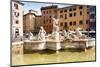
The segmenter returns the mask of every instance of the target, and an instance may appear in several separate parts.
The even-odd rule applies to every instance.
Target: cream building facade
[[[12,20],[11,19],[12,23],[11,22],[12,27],[11,25],[12,31],[12,35],[11,33],[12,37],[12,40],[19,38],[23,36],[23,6],[24,4],[19,1],[12,0],[11,2],[12,6],[11,12],[13,13],[11,14]]]

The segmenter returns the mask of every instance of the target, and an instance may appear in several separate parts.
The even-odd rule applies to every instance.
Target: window
[[[45,14],[45,11],[43,11],[43,14]]]
[[[19,35],[19,29],[17,27],[15,30],[15,37],[16,39]]]
[[[71,14],[70,12],[69,17],[72,17],[72,13]]]
[[[49,29],[50,28],[53,26],[49,25]]]
[[[48,10],[47,13],[48,15]]]
[[[89,31],[88,27],[86,30],[87,31]]]
[[[84,7],[80,6],[79,9],[82,9]]]
[[[74,16],[76,16],[76,12],[74,12]]]
[[[51,10],[48,12],[51,13]]]
[[[51,20],[49,20],[49,23],[51,23]]]
[[[44,18],[45,20],[45,15]]]
[[[18,4],[14,3],[15,10],[16,9],[18,9]]]
[[[82,11],[80,11],[80,15],[82,15]]]
[[[89,14],[89,11],[87,11],[87,14]]]
[[[75,22],[74,20],[73,25],[76,25],[76,21]]]
[[[44,23],[45,25],[45,21],[44,19]]]
[[[92,19],[96,18],[95,17],[95,14],[91,14],[90,17]]]
[[[79,23],[80,25],[84,23],[83,22],[81,19]]]
[[[63,15],[60,15],[60,18],[63,18]]]
[[[86,24],[89,24],[89,20],[86,20]]]
[[[51,18],[51,16],[48,17]]]
[[[42,27],[45,29],[45,26]]]
[[[70,8],[69,11],[72,11],[72,8]]]
[[[94,6],[95,7],[90,7],[90,11],[96,11],[96,7]]]
[[[45,21],[48,22],[48,19]]]
[[[57,13],[57,10],[54,10],[55,13]]]
[[[45,26],[48,27],[48,26],[49,25]]]
[[[67,8],[66,10],[63,11],[66,12],[67,12]]]
[[[20,23],[18,22],[20,21],[16,20],[16,24]]]
[[[19,15],[19,13],[17,13],[17,18]]]
[[[18,33],[19,35],[19,30],[15,30],[17,31],[14,33]]]
[[[76,8],[73,8],[73,10],[76,10]]]
[[[19,13],[18,12],[14,12],[15,16],[18,17],[19,15]]]
[[[63,26],[63,22],[62,23],[61,21],[60,26]]]
[[[67,19],[67,14],[65,14],[65,19]]]
[[[72,26],[72,22],[70,22],[70,26]]]
[[[67,26],[67,22],[65,22],[65,26]]]
[[[86,7],[89,8],[89,6]]]
[[[62,9],[60,12],[61,13],[63,13]]]

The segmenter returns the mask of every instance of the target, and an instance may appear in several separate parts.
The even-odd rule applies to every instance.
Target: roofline
[[[74,7],[79,6],[88,6],[86,5],[73,5],[69,6],[60,8],[57,9],[62,9]]]
[[[37,15],[33,13],[27,13],[22,16],[25,16],[31,14],[35,15],[36,17]]]
[[[35,15],[37,17],[41,17],[41,15],[37,15],[34,13],[29,13],[22,15],[25,16],[31,14]]]
[[[25,4],[21,2],[23,1],[14,0],[10,0],[13,1],[22,5],[23,5]]]
[[[36,17],[41,17],[41,15],[36,15]]]
[[[50,5],[52,6],[41,7],[41,10],[52,9],[53,8],[57,8],[58,10],[58,6],[56,5]]]
[[[37,11],[32,9],[28,10],[31,11],[31,10],[37,13]]]

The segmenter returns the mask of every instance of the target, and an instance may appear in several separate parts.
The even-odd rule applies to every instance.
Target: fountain
[[[46,41],[44,40],[46,40],[45,35],[46,37],[46,33],[43,27],[41,25],[40,30],[38,36],[38,40]]]
[[[29,40],[33,40],[33,35],[30,31],[29,36]]]
[[[63,34],[64,32],[64,38],[65,38],[61,44],[63,45],[61,45],[62,49],[71,48],[77,48],[85,50],[87,48],[95,45],[95,40],[96,39],[92,38],[87,37],[84,33],[83,35],[81,31],[80,30],[82,29],[78,27],[74,32],[68,31],[69,32],[64,31]]]
[[[76,36],[80,39],[86,39],[87,38],[86,35],[82,34],[81,30],[80,32],[81,28],[78,27],[76,30]]]
[[[40,41],[40,43],[39,43],[37,48],[40,50],[45,49],[46,49],[46,33],[43,27],[41,25],[40,30],[38,36],[38,41]]]
[[[46,49],[45,43],[46,45],[46,38],[45,40],[46,33],[42,26],[41,25],[40,30],[37,37],[35,35],[33,38],[33,34],[30,33],[29,40],[25,40],[24,43],[24,49],[32,51],[30,50],[41,50]]]
[[[58,23],[59,19],[54,19],[56,18],[52,17],[53,21],[53,30],[51,35],[52,39],[49,38],[46,43],[47,49],[56,50],[58,54],[58,50],[62,49],[61,48],[61,43],[60,45],[61,40],[60,39],[59,28]]]
[[[61,30],[60,32],[58,23],[59,19],[57,19],[52,16],[53,22],[53,29],[51,34],[50,35],[46,35],[46,33],[42,25],[40,28],[40,30],[37,36],[33,36],[33,35],[34,34],[30,33],[29,39],[24,41],[24,49],[29,50],[41,50],[48,49],[56,51],[58,54],[59,51],[58,50],[62,49],[71,48],[75,48],[84,49],[92,45],[93,44],[95,44],[95,39],[89,38],[85,36],[87,35],[81,34],[83,33],[79,30],[82,28],[78,28],[74,31],[73,32],[69,30],[67,33],[66,30],[63,30],[62,33],[63,35],[60,34]]]

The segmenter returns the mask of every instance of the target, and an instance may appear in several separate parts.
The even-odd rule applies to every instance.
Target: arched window
[[[19,29],[17,27],[15,30],[15,37],[16,39],[19,35]]]
[[[67,26],[67,22],[65,22],[65,26]]]

